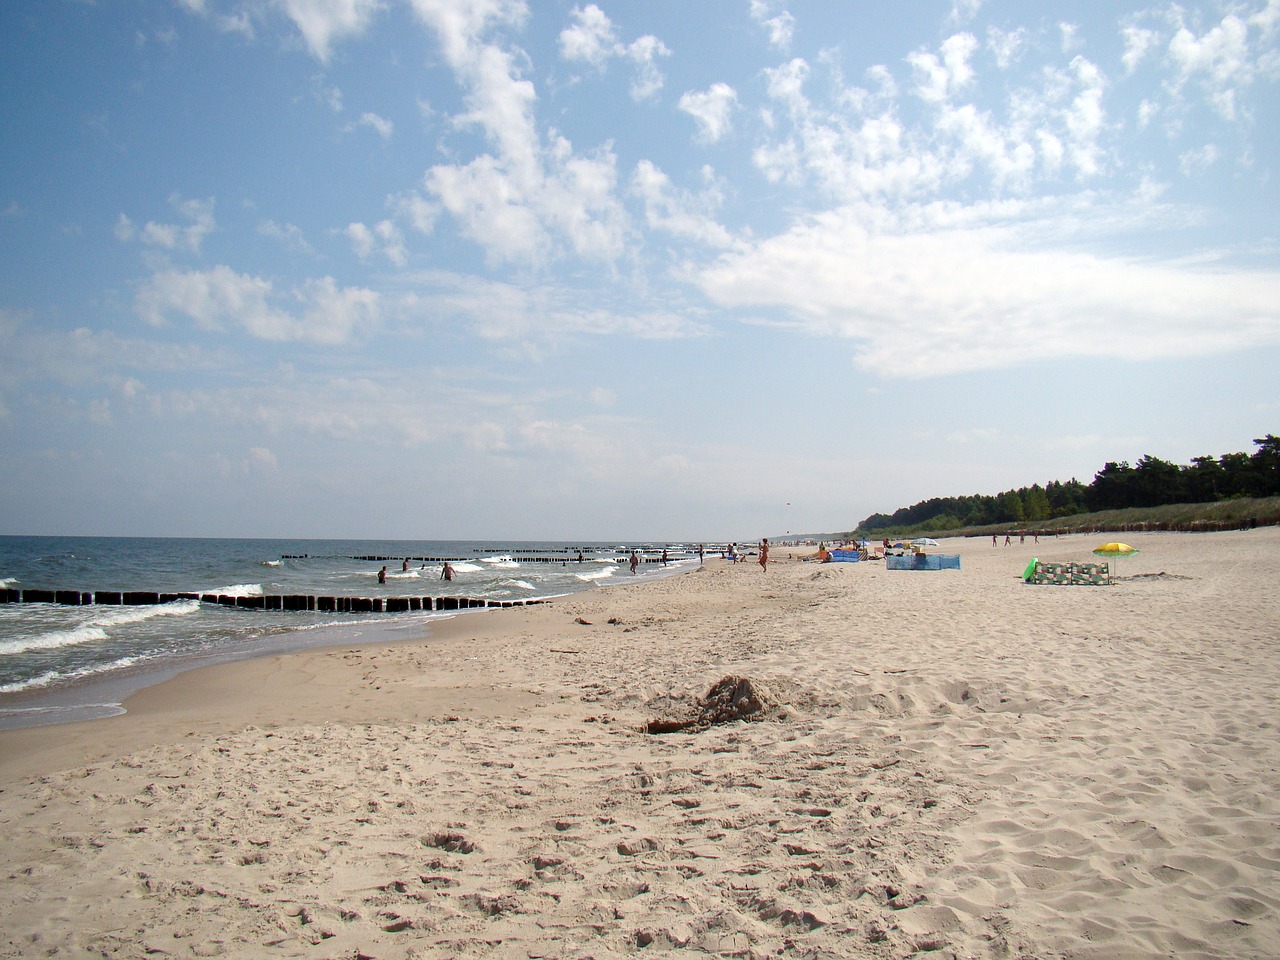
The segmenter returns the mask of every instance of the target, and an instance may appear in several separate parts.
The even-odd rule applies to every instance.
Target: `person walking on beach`
[[[992,535],[992,546],[994,547],[998,545],[997,536],[994,532]]]
[[[630,571],[633,575],[636,574],[639,561],[638,555],[634,549],[630,555],[629,565]]]
[[[704,561],[704,555],[705,551],[704,549],[704,545],[700,543],[699,546],[699,561],[701,566]]]
[[[664,549],[661,555],[661,562],[664,567],[668,564],[668,550]]]
[[[767,571],[769,544],[767,538],[762,538],[759,551],[759,563],[763,570]]]

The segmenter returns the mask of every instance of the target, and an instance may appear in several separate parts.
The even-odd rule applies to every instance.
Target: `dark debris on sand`
[[[779,715],[779,705],[775,703],[773,697],[757,683],[748,678],[729,675],[719,680],[695,706],[693,710],[681,716],[656,718],[648,722],[645,729],[650,734],[681,732],[700,732],[712,726],[743,720],[751,721]]]

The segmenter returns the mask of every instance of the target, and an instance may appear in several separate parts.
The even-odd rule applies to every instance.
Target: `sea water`
[[[697,562],[697,548],[663,544],[515,542],[16,537],[0,537],[0,588],[214,594],[226,596],[289,595],[373,597],[467,597],[496,601],[544,599],[579,592],[631,576],[627,562],[633,548],[643,557],[637,577],[652,577]],[[349,642],[421,637],[434,619],[458,614],[423,612],[359,614],[256,610],[188,599],[150,606],[67,606],[43,603],[0,603],[0,728],[88,718],[120,712],[123,698],[142,686],[201,664]],[[453,580],[442,579],[445,558],[453,569]],[[377,581],[381,567],[387,568],[385,585]],[[657,562],[666,548],[670,564]]]

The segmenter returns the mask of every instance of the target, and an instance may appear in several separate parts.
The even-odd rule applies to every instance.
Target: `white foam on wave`
[[[417,579],[421,577],[421,570],[411,569],[406,571],[388,572],[387,579]]]
[[[111,628],[140,622],[160,616],[179,616],[192,613],[199,609],[199,603],[190,599],[167,604],[132,607],[109,607],[79,608],[93,610],[90,619],[80,625],[33,635],[21,636],[0,642],[0,655],[19,654],[35,650],[49,650],[88,643],[109,640]]]
[[[518,567],[519,563],[512,557],[508,555],[496,556],[480,558],[480,562],[493,566],[514,567]]]
[[[453,568],[455,572],[479,572],[485,568],[477,564],[466,561],[456,563],[452,564]]]
[[[261,584],[236,584],[210,590],[204,592],[210,594],[239,597],[244,596],[256,596],[263,595],[264,592]]]
[[[262,566],[273,567],[278,567],[282,564],[280,560],[267,560],[262,562]]]
[[[19,582],[16,578],[0,578],[0,589],[12,587]]]
[[[124,669],[151,658],[123,657],[109,663],[83,667],[73,671],[67,672],[52,670],[23,681],[4,684],[0,684],[0,694],[34,690],[56,683],[71,682],[103,674],[118,669]],[[19,711],[10,711],[11,714]]]
[[[611,563],[607,566],[602,566],[596,570],[588,572],[575,574],[576,578],[580,581],[585,582],[593,582],[609,578],[615,575],[620,566],[615,563]]]

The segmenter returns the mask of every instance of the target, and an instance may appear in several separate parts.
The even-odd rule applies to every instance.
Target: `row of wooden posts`
[[[5,588],[0,591],[0,603],[47,603],[76,606],[89,605],[141,606],[164,604],[181,600],[193,600],[211,604],[248,609],[282,611],[309,611],[339,613],[371,613],[425,611],[429,612],[479,608],[504,608],[542,603],[542,599],[504,600],[452,596],[370,597],[295,595],[240,595],[185,593],[165,593],[145,591],[89,591]]]

